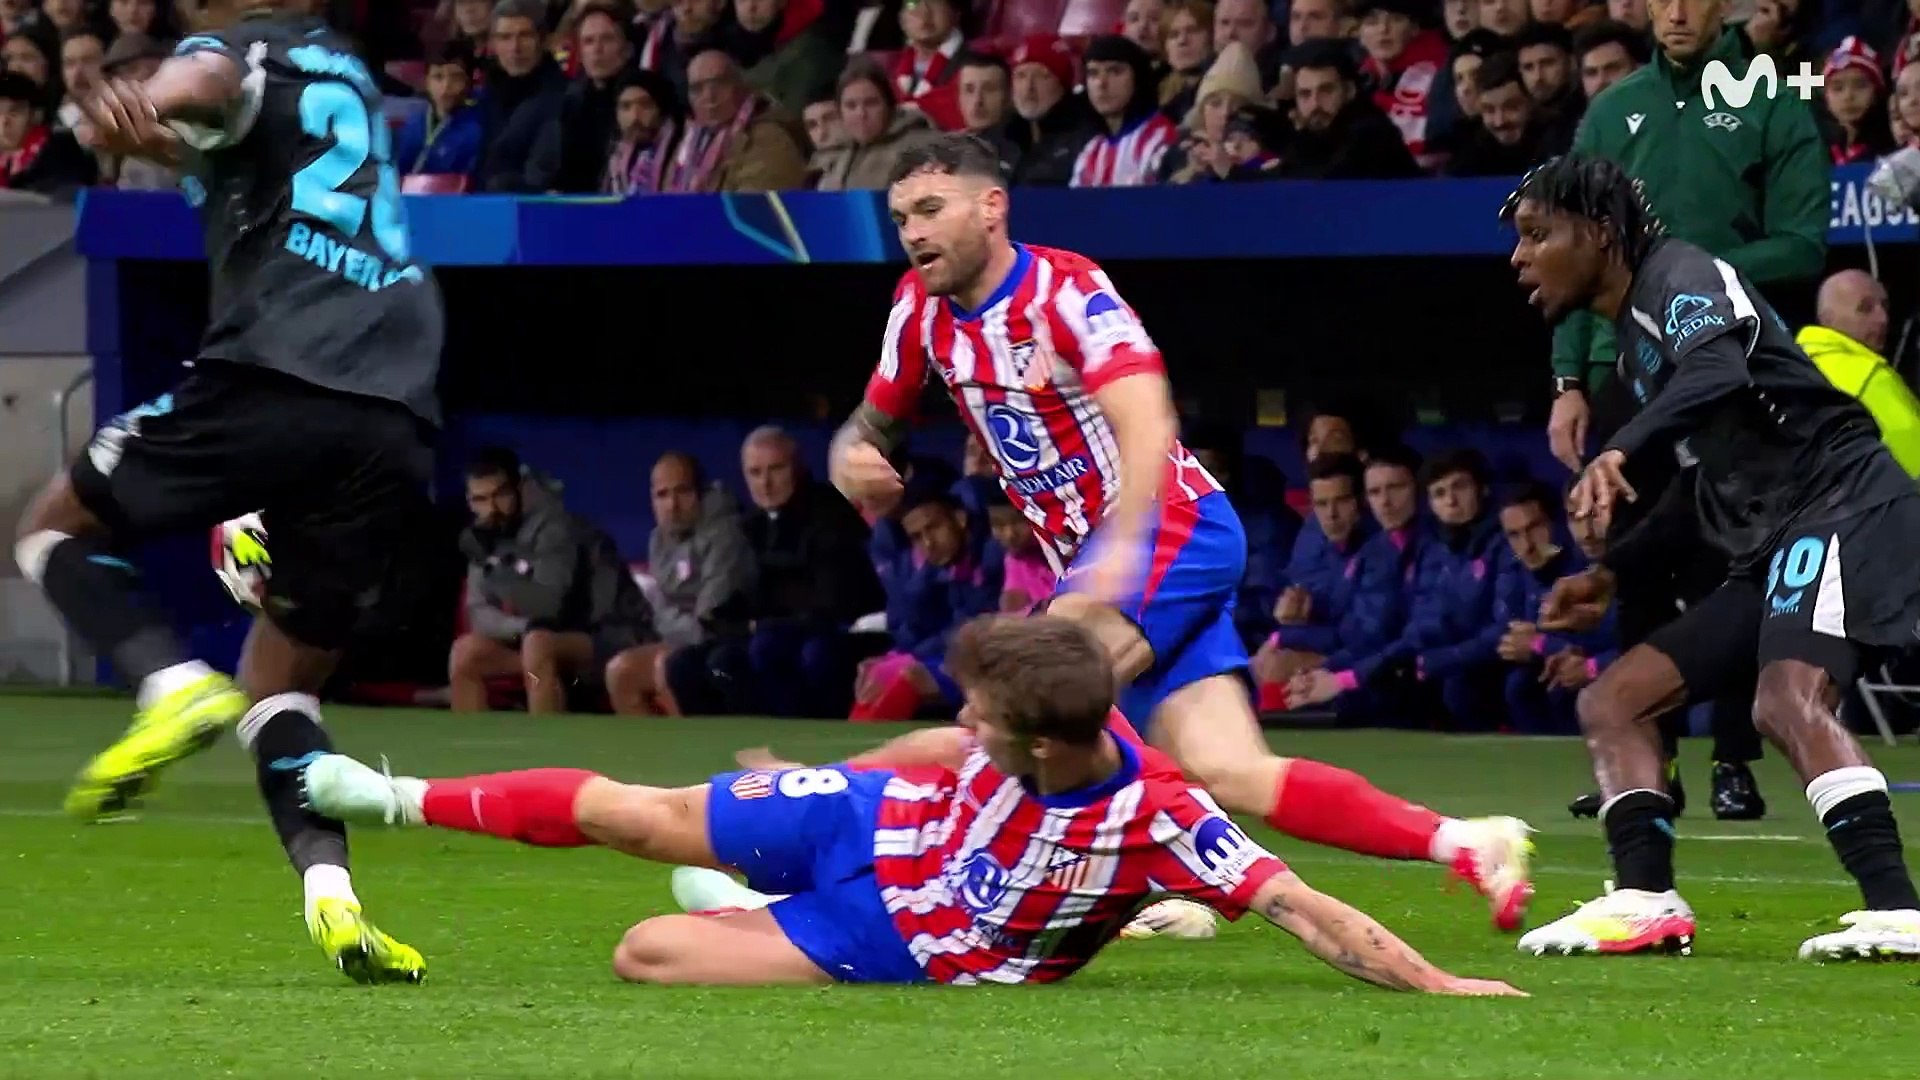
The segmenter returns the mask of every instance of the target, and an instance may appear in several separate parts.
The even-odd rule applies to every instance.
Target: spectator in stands
[[[110,0],[107,8],[116,36],[134,33],[145,34],[158,41],[171,42],[181,37],[183,27],[173,0]]]
[[[426,108],[414,112],[393,138],[394,162],[403,175],[423,174],[472,176],[480,166],[485,133],[482,112],[470,98],[477,60],[466,40],[458,39],[441,46],[428,57],[425,88]]]
[[[1523,85],[1533,105],[1533,111],[1541,131],[1540,153],[1543,157],[1565,153],[1571,147],[1576,129],[1585,109],[1586,100],[1573,76],[1573,40],[1566,28],[1556,23],[1534,22],[1515,37],[1516,53]]]
[[[38,10],[34,13],[32,2],[28,0],[27,6],[30,13],[24,25],[27,32],[41,34],[50,40],[63,41],[67,34],[83,29],[93,28],[93,22],[89,15],[87,0],[41,0]]]
[[[0,39],[26,31],[29,27],[29,20],[37,18],[37,12],[33,8],[30,0],[0,0]]]
[[[837,96],[831,87],[826,87],[814,93],[814,99],[807,104],[802,114],[804,129],[812,149],[836,143],[843,137],[840,128]]]
[[[693,88],[690,70],[693,59],[700,53],[726,45],[724,19],[727,12],[727,0],[673,0],[670,15],[652,21],[640,51],[639,64],[643,69],[657,71],[666,75],[680,93],[692,100]]]
[[[1003,584],[1004,561],[983,523],[970,521],[956,500],[938,485],[922,485],[903,500],[899,520],[911,547],[911,557],[895,561],[892,575],[882,582],[886,595],[886,628],[892,643],[888,653],[862,661],[857,667],[850,718],[859,721],[908,720],[930,708],[950,717],[961,701],[958,691],[944,675],[942,664],[951,633],[969,619],[998,609]]]
[[[1296,0],[1287,7],[1288,23],[1287,39],[1290,45],[1296,47],[1312,40],[1325,39],[1352,39],[1361,28],[1359,16],[1366,14],[1345,0]]]
[[[1510,556],[1491,504],[1487,463],[1476,450],[1452,450],[1428,460],[1420,475],[1438,540],[1425,546],[1414,569],[1405,646],[1414,661],[1415,678],[1436,691],[1446,721],[1453,730],[1483,730],[1497,726],[1505,669],[1498,663],[1497,648],[1508,622],[1495,611],[1495,586]]]
[[[53,110],[62,100],[65,92],[60,80],[60,67],[53,45],[43,33],[26,32],[10,36],[0,43],[0,71],[23,77],[35,86],[39,103],[44,109]]]
[[[1441,19],[1443,28],[1450,42],[1457,42],[1479,27],[1477,0],[1443,0],[1441,7]]]
[[[78,144],[71,132],[53,130],[47,123],[48,112],[41,88],[20,73],[0,72],[0,189],[69,200],[81,189],[92,184],[97,176],[97,164]]]
[[[1237,595],[1234,619],[1248,649],[1254,649],[1273,629],[1272,611],[1286,581],[1285,569],[1302,525],[1300,517],[1286,502],[1287,479],[1276,465],[1264,458],[1246,454],[1243,434],[1238,428],[1218,423],[1183,423],[1181,441],[1220,485],[1241,520],[1246,538],[1247,560]]]
[[[994,543],[1003,554],[1001,593],[998,610],[1011,613],[1022,613],[1053,596],[1059,577],[1049,562],[1031,525],[996,485],[996,499],[988,507],[988,518]]]
[[[1254,58],[1246,47],[1234,41],[1222,49],[1198,87],[1193,107],[1185,114],[1178,144],[1168,152],[1161,166],[1162,182],[1185,184],[1224,178],[1231,166],[1224,149],[1229,121],[1239,111],[1264,102]]]
[[[1643,33],[1649,29],[1650,21],[1646,0],[1607,0],[1606,4],[1608,16],[1611,20],[1619,22]]]
[[[1753,7],[1753,13],[1741,27],[1753,51],[1771,56],[1782,69],[1789,70],[1787,61],[1815,60],[1811,52],[1817,46],[1813,40],[1822,20],[1823,5],[1802,0],[1758,0]],[[1898,14],[1899,26],[1910,32],[1914,17],[1909,9]],[[1884,45],[1884,38],[1869,33],[1866,39],[1877,45]],[[1855,21],[1842,14],[1837,21],[1843,26]],[[1871,14],[1861,21],[1870,25],[1878,21]]]
[[[903,0],[899,8],[900,27],[907,45],[895,55],[891,72],[892,98],[902,106],[911,105],[942,129],[958,128],[957,102],[951,84],[957,70],[955,62],[965,45],[959,0]]]
[[[1528,24],[1531,18],[1528,0],[1478,0],[1478,24],[1480,28],[1488,30],[1505,38],[1513,38]]]
[[[751,432],[741,449],[743,470],[753,506],[742,525],[755,558],[756,584],[741,614],[751,624],[751,637],[718,640],[674,652],[666,663],[668,683],[679,708],[688,715],[765,712],[793,716],[847,716],[858,656],[846,631],[855,618],[884,607],[885,598],[865,549],[869,531],[857,512],[830,487],[813,481],[802,468],[792,436],[774,426]]]
[[[1327,655],[1319,666],[1294,676],[1287,685],[1285,699],[1289,707],[1307,707],[1333,702],[1343,718],[1350,722],[1368,718],[1409,720],[1414,711],[1408,691],[1412,658],[1403,645],[1412,585],[1425,547],[1438,542],[1430,522],[1420,516],[1416,476],[1420,458],[1402,446],[1386,446],[1375,450],[1363,473],[1368,506],[1380,531],[1361,547],[1348,578],[1352,584],[1347,609],[1338,627],[1339,648]]]
[[[1587,101],[1591,101],[1603,91],[1642,66],[1647,60],[1646,34],[1618,22],[1603,19],[1586,26],[1574,37],[1574,54],[1580,74],[1582,91]]]
[[[440,0],[434,19],[437,41],[431,42],[435,50],[464,42],[478,61],[490,55],[490,41],[493,10],[496,0]]]
[[[1158,62],[1164,62],[1164,51],[1162,29],[1166,14],[1165,0],[1128,0],[1122,9],[1119,33],[1138,44]]]
[[[1431,4],[1416,0],[1361,0],[1356,6],[1360,16],[1359,39],[1366,54],[1360,70],[1363,82],[1372,88],[1372,101],[1397,130],[1416,163],[1425,170],[1437,163],[1438,154],[1428,146],[1435,97],[1445,94],[1444,70],[1448,61],[1449,47],[1444,34],[1423,24],[1432,14]]]
[[[1096,120],[1083,97],[1069,92],[1076,82],[1073,50],[1057,35],[1037,35],[1022,42],[1011,55],[1014,116],[1004,132],[1004,142],[1016,150],[1012,173],[1015,186],[1066,186],[1072,180],[1077,157],[1098,129]]]
[[[1447,175],[1459,177],[1492,176],[1516,176],[1524,173],[1540,160],[1543,132],[1536,119],[1533,103],[1524,86],[1517,58],[1512,53],[1496,53],[1485,60],[1476,76],[1480,125],[1457,147],[1446,168]]]
[[[1559,503],[1552,490],[1534,481],[1519,488],[1504,501],[1498,518],[1512,557],[1499,579],[1496,618],[1505,622],[1497,653],[1510,667],[1505,677],[1504,697],[1511,729],[1521,734],[1578,734],[1575,692],[1599,672],[1600,657],[1609,647],[1600,628],[1580,635],[1547,634],[1534,621],[1555,580],[1585,569],[1585,559],[1558,544],[1554,535]]]
[[[1585,0],[1529,0],[1529,12],[1533,24],[1545,24],[1565,27],[1571,34],[1604,17],[1604,10],[1598,5]]]
[[[1306,43],[1292,53],[1295,134],[1286,147],[1278,175],[1290,179],[1398,179],[1421,175],[1417,164],[1400,131],[1359,88],[1357,68],[1349,51],[1341,42],[1323,40]]]
[[[788,0],[734,0],[734,25],[728,35],[728,49],[745,70],[746,83],[788,111],[797,115],[807,107],[810,95],[833,80],[845,59],[844,49],[834,41],[827,21],[818,18],[785,42],[780,41]]]
[[[687,69],[692,93],[687,130],[672,154],[660,190],[670,192],[761,192],[795,189],[805,182],[807,171],[803,132],[798,119],[747,85],[731,56],[716,47],[696,55]]]
[[[61,41],[60,58],[61,83],[65,91],[65,96],[55,115],[55,127],[71,130],[78,126],[82,116],[78,101],[100,84],[106,50],[105,39],[99,30],[87,24],[65,31]]]
[[[655,525],[648,542],[648,576],[642,583],[652,614],[655,641],[620,652],[606,667],[608,697],[616,714],[637,715],[674,710],[665,679],[667,656],[674,650],[742,634],[746,628],[736,617],[752,588],[754,562],[742,528],[737,503],[723,487],[706,483],[697,461],[682,452],[668,452],[657,461],[650,474],[650,493]]]
[[[467,630],[454,644],[448,661],[452,708],[457,711],[484,711],[487,707],[487,680],[522,676],[530,713],[545,714],[566,711],[568,688],[577,680],[596,678],[616,654],[651,640],[651,619],[645,600],[609,535],[566,510],[551,487],[524,470],[512,452],[495,448],[479,452],[467,469],[467,498],[474,520],[459,542],[469,567],[466,596]]]
[[[623,74],[632,66],[633,53],[628,21],[617,6],[602,0],[579,9],[576,38],[581,74],[570,83],[560,100],[556,116],[541,132],[528,159],[523,191],[584,195],[598,190],[604,178],[608,151],[616,135],[616,107]]]
[[[959,61],[956,83],[961,121],[966,132],[996,143],[1013,115],[1010,98],[1010,71],[1005,61],[991,54],[965,53]],[[997,146],[1004,166],[1009,161],[1008,148]]]
[[[1849,36],[1842,40],[1825,62],[1821,89],[1823,132],[1830,156],[1835,165],[1871,161],[1895,149],[1889,121],[1886,80],[1876,52],[1859,37]]]
[[[1158,175],[1163,157],[1178,139],[1177,127],[1159,109],[1150,56],[1136,44],[1120,35],[1102,35],[1091,40],[1086,50],[1086,98],[1101,124],[1098,133],[1082,148],[1074,163],[1071,187],[1125,187],[1151,184]]]
[[[1331,453],[1318,456],[1309,467],[1309,491],[1314,512],[1296,537],[1285,571],[1286,586],[1275,600],[1271,613],[1275,628],[1253,656],[1252,666],[1259,692],[1261,713],[1286,709],[1285,684],[1295,675],[1318,667],[1341,647],[1340,629],[1346,619],[1354,587],[1357,555],[1376,530],[1373,520],[1360,506],[1364,467],[1358,458],[1346,453]]]
[[[1475,132],[1480,131],[1477,75],[1487,56],[1511,50],[1510,42],[1491,31],[1474,29],[1452,43],[1446,75],[1448,91],[1444,96],[1430,100],[1433,110],[1429,125],[1430,137],[1440,153],[1449,158],[1457,148],[1475,137]],[[1445,160],[1438,168],[1445,172]]]
[[[1214,10],[1212,42],[1215,51],[1224,48],[1227,43],[1237,41],[1253,52],[1261,78],[1263,90],[1271,91],[1278,85],[1286,43],[1282,41],[1265,3],[1260,0],[1217,0]]]
[[[924,114],[898,106],[885,71],[870,62],[858,59],[849,65],[836,84],[842,141],[816,151],[810,168],[819,172],[818,190],[829,191],[885,189],[899,155],[936,134]],[[948,0],[932,0],[942,5]]]
[[[1920,65],[1909,62],[1899,68],[1895,78],[1895,87],[1890,113],[1890,128],[1897,145],[1903,147],[1920,145]]]
[[[602,191],[610,194],[633,195],[658,192],[685,124],[685,113],[672,84],[658,72],[628,71],[622,78],[616,102],[616,135],[609,155]]]
[[[1158,90],[1161,106],[1170,118],[1186,117],[1195,103],[1198,87],[1213,60],[1212,34],[1213,10],[1208,0],[1175,0],[1165,10],[1161,21],[1159,57],[1165,70],[1159,79]]]
[[[567,86],[565,74],[548,50],[545,28],[546,9],[540,0],[500,0],[494,11],[490,40],[492,55],[485,68],[485,84],[478,104],[483,132],[484,148],[475,188],[484,191],[517,191],[524,184],[528,160],[545,126],[554,120]]]

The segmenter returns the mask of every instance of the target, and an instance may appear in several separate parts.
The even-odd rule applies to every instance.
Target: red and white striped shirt
[[[1105,273],[1093,261],[1071,252],[1016,244],[1017,262],[1006,280],[978,311],[964,311],[948,298],[928,296],[916,271],[909,270],[897,286],[878,365],[865,393],[866,403],[899,420],[913,417],[925,381],[937,370],[966,422],[999,464],[1002,487],[1041,537],[1057,572],[1099,525],[1121,482],[1119,452],[1112,428],[1093,396],[1105,385],[1134,374],[1165,372],[1160,352]],[[1171,450],[1160,495],[1161,506],[1189,504],[1222,489],[1178,441]]]
[[[1071,187],[1114,187],[1150,185],[1156,183],[1158,170],[1167,150],[1178,141],[1178,127],[1163,114],[1157,111],[1116,135],[1095,137],[1084,146],[1076,160],[1070,183]]]
[[[1237,920],[1266,881],[1287,868],[1230,821],[1207,794],[1142,763],[1139,753],[1122,740],[1123,768],[1107,781],[1079,792],[1042,797],[994,767],[978,748],[957,774],[945,769],[902,769],[886,785],[874,837],[874,874],[883,902],[913,957],[934,981],[957,984],[1060,981],[1085,965],[1150,898],[1167,893],[1189,897]]]

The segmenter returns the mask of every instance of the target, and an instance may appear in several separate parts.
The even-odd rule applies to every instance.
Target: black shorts
[[[1836,686],[1850,685],[1865,662],[1884,653],[1901,650],[1920,642],[1920,564],[1909,552],[1920,535],[1920,492],[1843,519],[1799,526],[1787,533],[1761,573],[1733,578],[1674,622],[1654,632],[1646,642],[1675,662],[1695,702],[1753,685],[1759,670],[1776,661],[1794,659],[1824,669]]]
[[[117,417],[98,432],[70,471],[79,500],[124,544],[208,528],[245,513],[262,511],[274,564],[264,607],[269,618],[296,640],[316,648],[341,649],[366,619],[378,621],[382,608],[408,603],[406,582],[420,580],[431,513],[427,490],[433,464],[426,429],[412,413],[396,403],[335,393],[273,372],[214,363],[197,368],[171,393]]]

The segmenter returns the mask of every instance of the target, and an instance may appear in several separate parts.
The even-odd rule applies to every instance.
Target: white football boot
[[[1677,891],[1653,892],[1632,889],[1614,890],[1610,881],[1603,896],[1582,905],[1573,913],[1524,934],[1518,942],[1518,950],[1536,955],[1559,954],[1626,954],[1659,951],[1689,954],[1696,929],[1694,913]]]
[[[1920,961],[1920,910],[1904,909],[1887,911],[1856,911],[1842,916],[1839,921],[1847,928],[1839,931],[1817,935],[1803,942],[1798,953],[1800,959],[1820,962],[1858,960],[1897,960]]]

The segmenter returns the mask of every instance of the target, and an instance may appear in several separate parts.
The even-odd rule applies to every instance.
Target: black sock
[[[189,660],[167,616],[144,593],[136,567],[113,553],[102,536],[79,536],[60,541],[50,550],[40,584],[69,626],[101,655],[111,660],[130,683],[137,686],[146,676]]]
[[[1602,819],[1614,865],[1617,888],[1664,892],[1674,888],[1673,854],[1675,835],[1672,823],[1673,803],[1667,794],[1646,790],[1635,790],[1620,795],[1602,810]]]
[[[313,865],[348,866],[346,828],[342,822],[318,814],[305,806],[301,771],[309,759],[333,749],[325,730],[313,717],[296,708],[280,708],[254,727],[251,713],[242,726],[257,763],[257,782],[278,836],[296,872],[303,874]]]
[[[1844,867],[1858,881],[1867,910],[1920,909],[1920,898],[1904,860],[1902,843],[1887,791],[1871,791],[1850,797],[1830,809],[1822,818],[1829,840]]]

